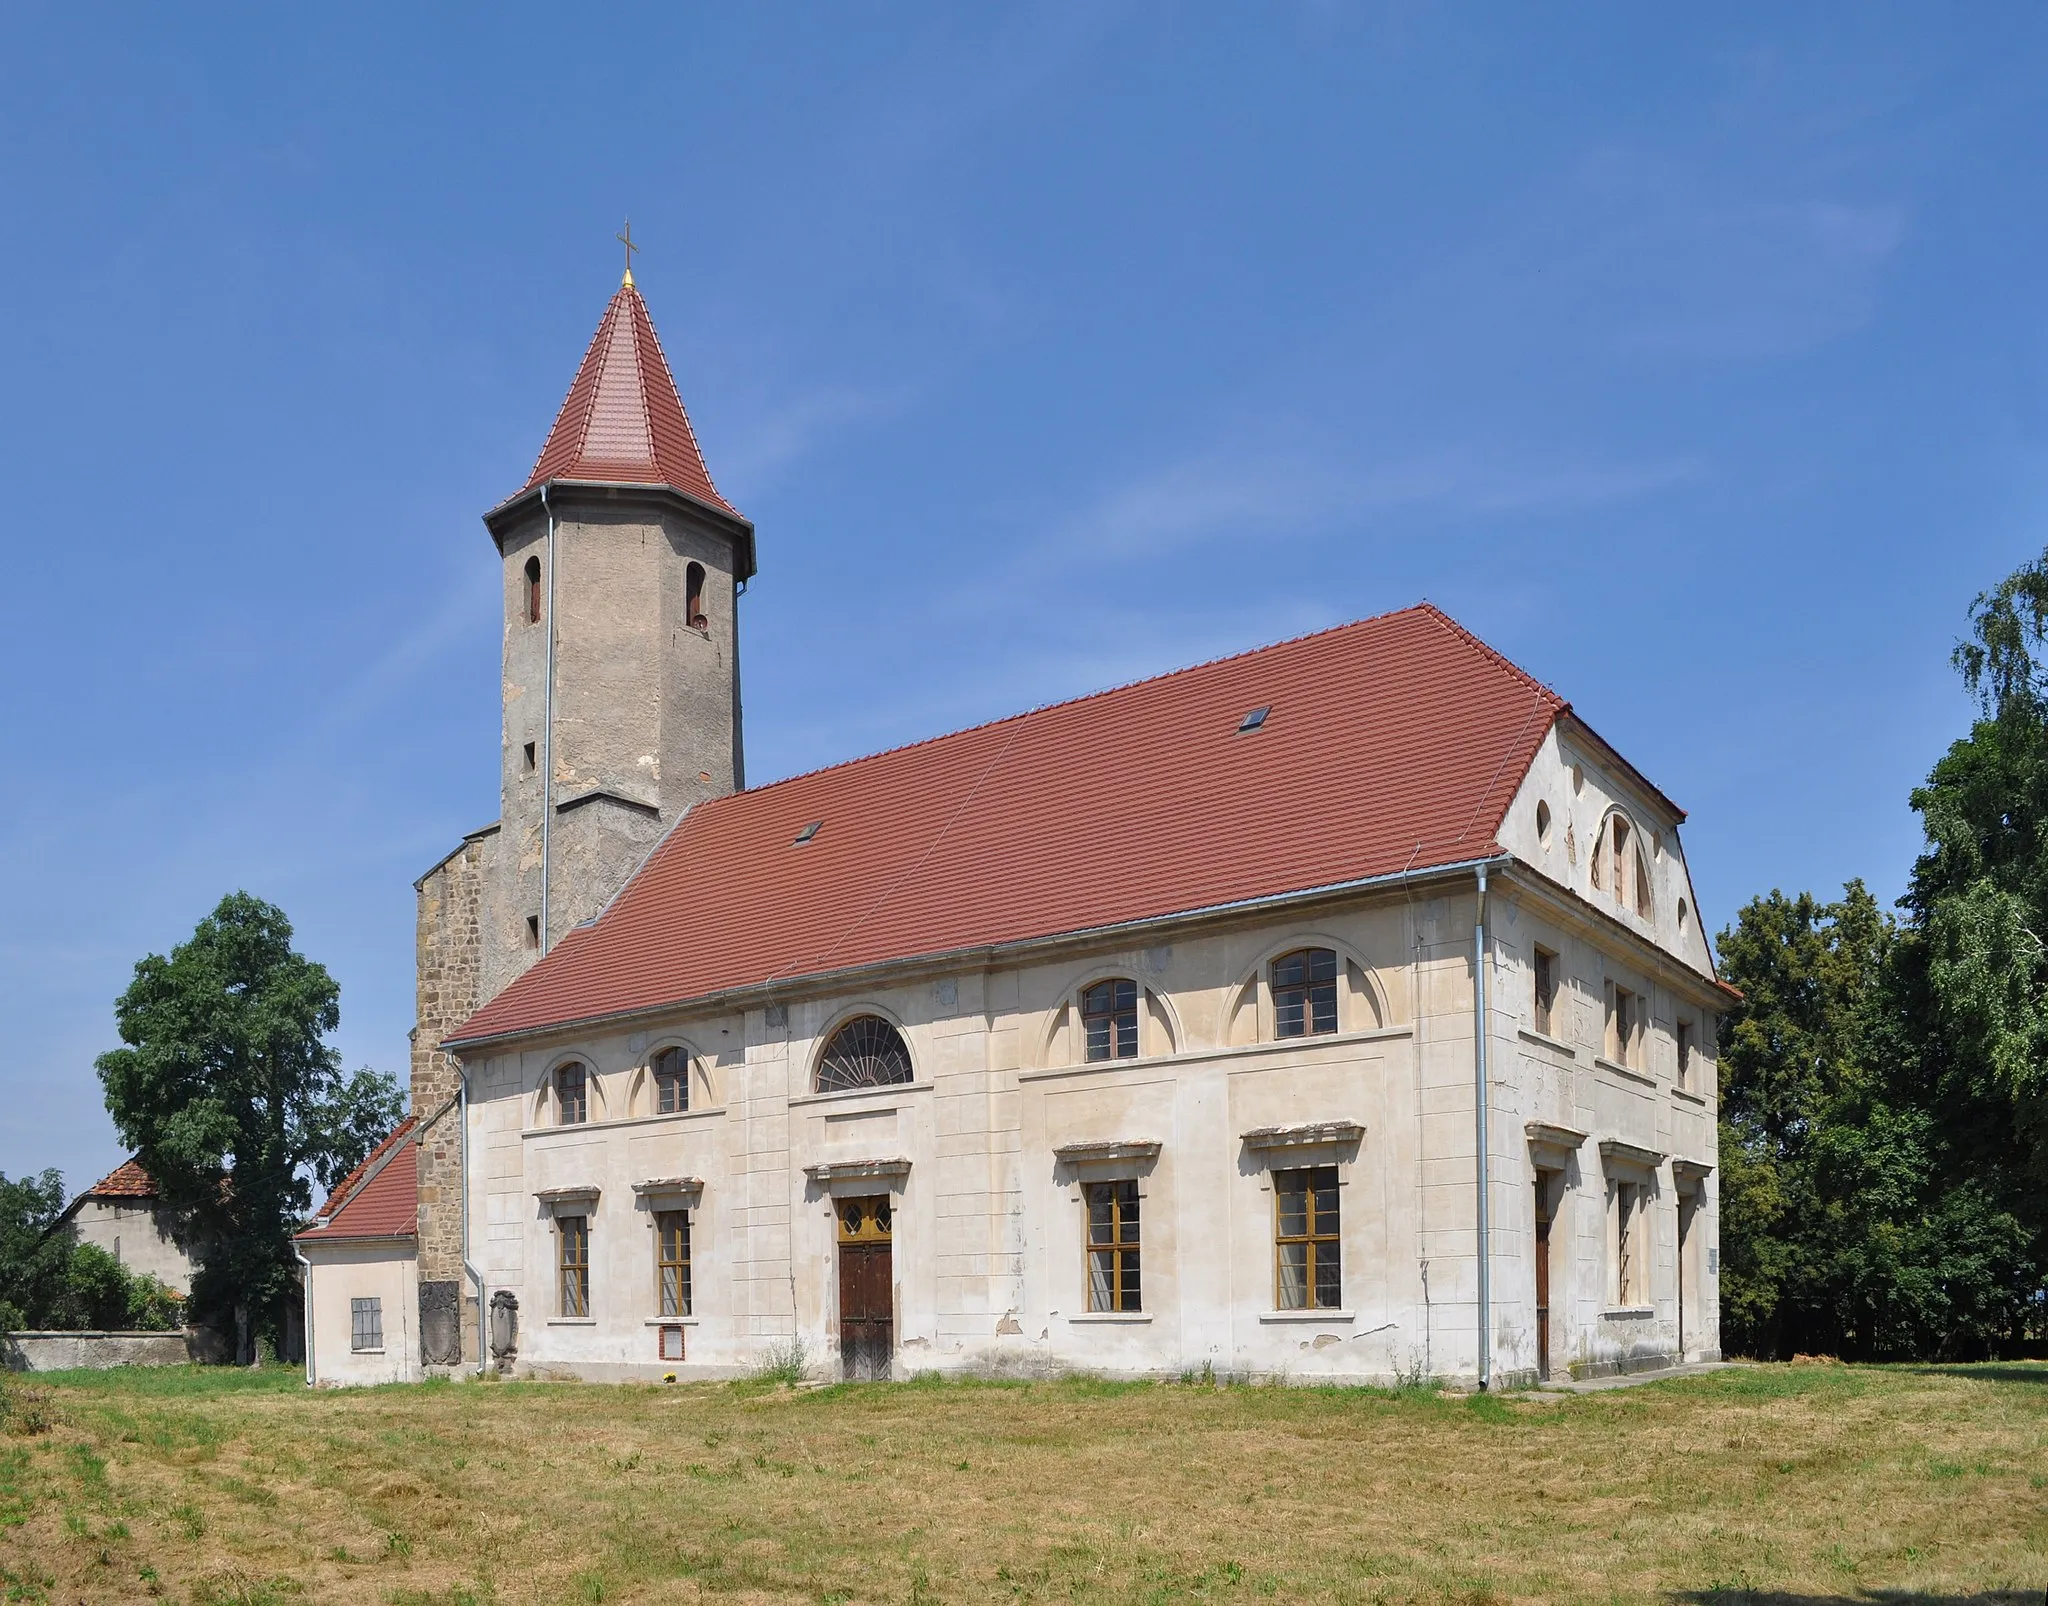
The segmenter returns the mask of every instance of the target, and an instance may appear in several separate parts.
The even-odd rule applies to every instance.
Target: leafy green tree
[[[193,1290],[194,1310],[211,1319],[233,1318],[239,1356],[252,1359],[259,1337],[280,1343],[297,1276],[290,1237],[310,1208],[312,1183],[332,1187],[397,1120],[402,1102],[393,1079],[364,1068],[345,1078],[325,1038],[338,1026],[338,988],[325,968],[291,949],[292,927],[281,910],[246,893],[231,893],[170,956],[148,955],[116,1006],[122,1047],[96,1062],[115,1126],[186,1225],[200,1257]]]
[[[62,1246],[52,1237],[65,1205],[62,1178],[56,1170],[10,1180],[0,1173],[0,1330],[13,1330],[40,1325]]]
[[[1952,1166],[1964,1175],[1995,1177],[1994,1190],[2037,1237],[2048,1227],[2041,1200],[2048,1181],[2048,959],[2041,934],[2048,933],[2048,672],[2042,668],[2048,616],[2048,553],[1975,600],[1971,639],[1957,648],[1953,659],[1981,710],[1968,736],[1954,743],[1912,798],[1928,837],[1903,902],[1912,915],[1915,940],[1902,960],[1902,981],[1925,1063],[1924,1074],[1941,1101]]]

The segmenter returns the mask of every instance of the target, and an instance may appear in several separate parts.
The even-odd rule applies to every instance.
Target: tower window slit
[[[539,558],[535,556],[527,559],[524,568],[526,617],[529,624],[539,622],[542,616],[542,568]]]
[[[703,593],[706,575],[705,567],[701,563],[691,562],[686,569],[686,591],[685,614],[688,623],[692,629],[703,630],[708,629],[708,620],[703,608]]]

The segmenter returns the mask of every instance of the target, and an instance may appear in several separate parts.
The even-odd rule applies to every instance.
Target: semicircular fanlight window
[[[890,1023],[876,1016],[860,1016],[843,1024],[832,1036],[821,1059],[817,1075],[817,1092],[828,1092],[911,1082],[911,1061],[901,1036]]]

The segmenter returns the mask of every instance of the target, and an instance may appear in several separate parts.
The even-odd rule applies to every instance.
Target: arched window
[[[686,1056],[680,1048],[671,1047],[662,1050],[654,1056],[651,1067],[654,1090],[655,1114],[681,1113],[688,1109],[689,1089],[689,1068]]]
[[[1338,963],[1335,951],[1325,948],[1305,948],[1288,953],[1273,961],[1271,976],[1276,1037],[1289,1037],[1334,1033],[1338,1030],[1337,982]]]
[[[1082,992],[1081,1010],[1085,1033],[1085,1057],[1089,1062],[1138,1056],[1138,997],[1135,983],[1127,979],[1109,979],[1090,986]]]
[[[1607,883],[1617,904],[1633,908],[1640,917],[1649,919],[1653,911],[1652,884],[1647,861],[1628,821],[1618,812],[1612,815],[1603,849],[1594,856],[1593,881],[1596,887],[1603,885],[1602,864],[1604,859],[1611,878]]]
[[[843,1024],[832,1036],[818,1065],[816,1091],[828,1092],[905,1083],[913,1079],[909,1053],[899,1033],[890,1023],[876,1016],[859,1016]]]
[[[524,567],[526,613],[527,623],[538,623],[542,616],[542,567],[538,556],[528,557]]]
[[[588,1074],[584,1064],[572,1061],[556,1068],[554,1075],[554,1090],[558,1125],[584,1124],[589,1119]]]
[[[686,569],[686,598],[685,611],[687,623],[693,628],[701,630],[708,628],[708,620],[703,609],[703,592],[706,574],[705,568],[701,563],[691,562]]]

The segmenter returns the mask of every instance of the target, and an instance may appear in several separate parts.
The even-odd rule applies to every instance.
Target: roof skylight
[[[793,845],[803,845],[812,840],[818,833],[822,826],[822,820],[807,823],[799,832],[794,839]]]
[[[1271,705],[1262,705],[1253,709],[1245,715],[1238,728],[1238,732],[1243,733],[1259,730],[1264,725],[1271,710]]]

